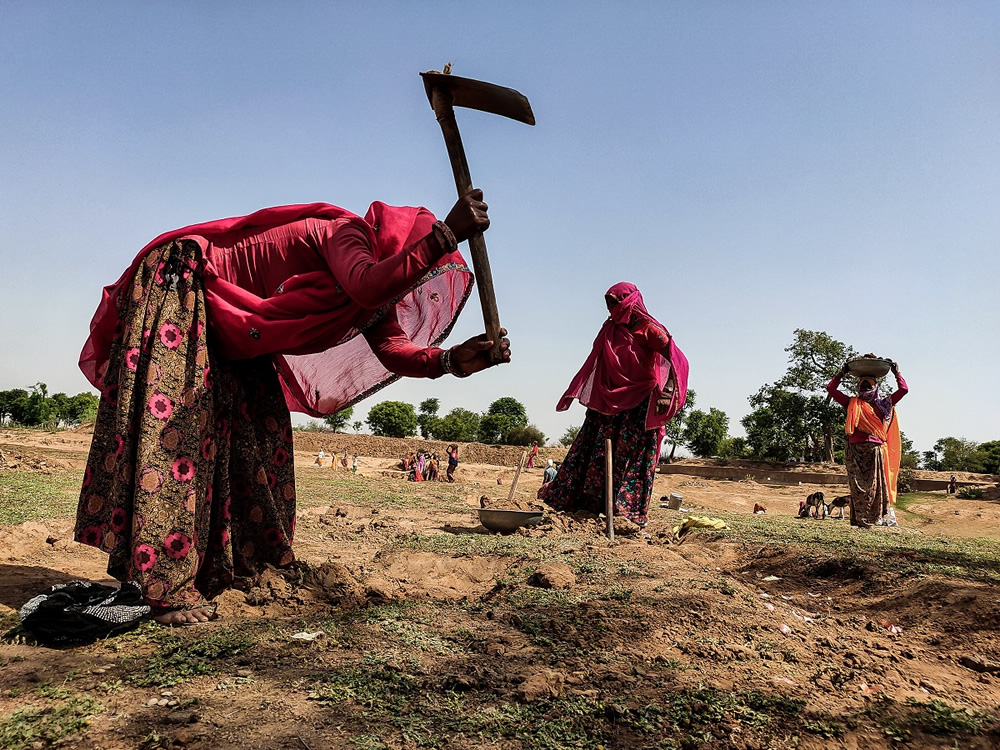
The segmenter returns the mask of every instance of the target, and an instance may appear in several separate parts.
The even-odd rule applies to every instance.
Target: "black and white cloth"
[[[123,583],[120,589],[84,581],[73,581],[63,584],[57,584],[37,595],[22,606],[19,614],[22,628],[41,643],[48,645],[74,645],[86,643],[126,631],[136,626],[151,614],[151,609],[144,599],[140,587],[132,582]]]

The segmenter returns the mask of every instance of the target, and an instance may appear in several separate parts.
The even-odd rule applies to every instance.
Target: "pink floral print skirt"
[[[121,581],[137,581],[156,612],[197,606],[230,587],[245,585],[268,564],[283,567],[293,564],[292,539],[296,520],[291,423],[278,378],[270,358],[230,362],[213,350],[201,278],[201,252],[196,243],[178,240],[151,250],[134,276],[130,294],[122,294],[119,316],[77,512],[75,539],[109,553],[108,573]]]

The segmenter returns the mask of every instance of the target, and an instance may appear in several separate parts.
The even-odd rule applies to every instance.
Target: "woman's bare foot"
[[[215,606],[204,606],[186,610],[176,610],[165,613],[154,618],[157,623],[170,626],[179,625],[192,625],[200,623],[208,622],[214,618],[215,614]]]

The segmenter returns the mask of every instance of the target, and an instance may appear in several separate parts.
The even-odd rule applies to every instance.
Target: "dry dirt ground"
[[[475,512],[481,495],[506,496],[513,470],[463,462],[455,484],[407,482],[391,470],[392,459],[361,457],[359,474],[314,465],[313,452],[296,453],[301,514],[296,533],[296,552],[309,569],[291,578],[270,571],[251,592],[227,592],[216,623],[172,630],[148,623],[125,635],[78,648],[42,649],[17,631],[16,609],[50,584],[75,579],[106,580],[104,555],[71,542],[72,515],[90,435],[0,430],[0,632],[9,631],[0,643],[0,748],[363,748],[400,747],[625,748],[1000,748],[1000,543],[997,539],[1000,504],[925,494],[902,497],[899,528],[856,531],[844,521],[794,519],[799,500],[817,487],[770,487],[750,482],[714,482],[681,475],[657,476],[656,497],[680,491],[687,513],[654,507],[647,531],[606,541],[596,520],[550,513],[541,526],[506,536],[483,533]],[[726,530],[695,529],[676,542],[672,528],[688,515],[722,518]],[[530,504],[542,477],[540,468],[523,473],[516,499]],[[766,515],[752,515],[755,502],[768,506]]]

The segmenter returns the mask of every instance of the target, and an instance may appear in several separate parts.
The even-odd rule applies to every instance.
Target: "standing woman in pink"
[[[612,441],[614,514],[625,516],[640,525],[645,525],[665,424],[685,405],[689,364],[665,327],[648,313],[639,290],[632,284],[624,282],[612,286],[604,296],[610,315],[594,341],[592,352],[557,405],[557,411],[567,410],[574,398],[587,407],[586,419],[553,481],[542,485],[537,496],[556,510],[601,513],[604,509],[606,438]]]
[[[161,235],[144,248],[120,280],[106,289],[81,358],[81,369],[102,395],[77,513],[75,540],[107,551],[111,576],[138,584],[160,623],[185,624],[208,620],[214,612],[208,600],[230,587],[244,587],[267,565],[286,567],[294,563],[295,493],[290,409],[314,416],[334,414],[404,375],[414,377],[466,376],[490,366],[485,335],[445,350],[437,346],[449,333],[472,288],[472,276],[456,245],[490,225],[480,190],[461,197],[443,223],[425,209],[373,204],[365,218],[324,203],[264,209],[248,216],[200,224]],[[507,340],[503,340],[504,361],[510,360]]]

